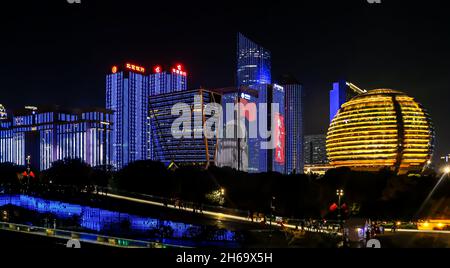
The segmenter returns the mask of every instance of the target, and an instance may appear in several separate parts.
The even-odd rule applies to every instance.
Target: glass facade
[[[255,43],[240,33],[238,33],[237,58],[237,86],[248,86],[262,84],[271,84],[271,53],[267,50],[261,46]]]
[[[249,133],[243,129],[248,129],[251,122],[256,121],[256,111],[252,112],[251,108],[253,104],[256,110],[256,102],[258,95],[257,90],[250,90],[243,88],[237,88],[239,89],[234,89],[230,92],[224,92],[222,97],[223,117],[223,135],[218,142],[218,153],[216,165],[220,167],[230,167],[241,171],[248,172],[249,164],[248,154],[249,156],[248,137]],[[240,105],[236,106],[234,105],[239,103]]]
[[[0,158],[1,162],[10,162],[20,165],[26,165],[26,156],[31,156],[33,169],[44,170],[50,168],[52,162],[66,158],[79,158],[86,162],[91,166],[110,165],[111,155],[109,147],[111,132],[111,126],[112,112],[104,109],[95,109],[82,111],[78,110],[65,110],[58,107],[49,108],[17,111],[9,120],[2,120],[0,131]]]
[[[161,67],[155,67],[154,73],[147,75],[145,73],[145,68],[137,66],[128,63],[122,70],[114,65],[112,73],[107,75],[106,80],[106,107],[114,111],[112,141],[111,145],[112,149],[112,161],[115,168],[120,169],[127,165],[128,163],[139,160],[152,159],[151,152],[152,154],[151,130],[149,112],[149,97],[162,95],[187,90],[187,75],[182,66],[178,65],[169,72],[161,72]]]
[[[333,87],[329,94],[330,100],[330,123],[336,115],[338,111],[345,102],[358,95],[358,92],[356,92],[350,88],[349,84],[344,80],[339,80],[341,81],[335,82],[333,83]]]
[[[149,129],[148,106],[149,88],[148,77],[138,71],[125,70],[106,75],[106,108],[114,111],[113,119],[112,148],[112,162],[115,168],[120,169],[129,163],[138,160],[148,159]]]
[[[285,92],[283,87],[275,84],[263,85],[254,86],[258,93],[258,97],[256,102],[257,112],[255,119],[257,120],[258,134],[256,138],[249,136],[248,141],[248,172],[266,172],[273,171],[285,173],[285,155],[286,151],[285,144],[286,135],[285,116]],[[272,118],[272,104],[278,105],[278,111],[273,111],[274,118]],[[267,104],[267,111],[265,112],[260,109],[262,104]],[[270,147],[267,149],[262,147],[265,142]]]
[[[297,84],[283,84],[285,91],[286,133],[286,173],[302,173],[304,168],[303,147],[303,89],[301,84],[295,83]]]
[[[171,73],[165,72],[160,72],[149,75],[150,92],[150,96],[156,96],[154,95],[164,94],[186,90],[187,90],[187,76],[182,73],[177,73],[176,71]]]
[[[334,82],[333,84],[333,88],[330,92],[329,94],[330,98],[330,122],[331,122],[337,113],[342,104],[344,104],[347,100],[346,94],[347,88],[347,84],[346,86],[345,81],[342,81],[338,82]]]
[[[322,134],[316,135],[304,135],[304,165],[323,165],[328,164],[326,149],[326,135]]]
[[[197,90],[187,90],[152,96],[150,98],[150,107],[149,111],[151,131],[150,154],[151,159],[161,161],[165,163],[190,164],[208,165],[215,161],[217,139],[213,138],[207,139],[203,133],[203,127],[205,123],[211,116],[205,113],[204,108],[207,103],[220,103],[221,99],[221,95],[211,91],[201,89]],[[182,118],[189,121],[190,125],[182,127],[189,130],[189,137],[175,138],[172,133],[172,125],[177,118]],[[172,115],[172,107],[178,103],[188,104],[189,114],[180,114]],[[179,127],[177,130],[183,130]]]
[[[245,99],[243,104],[256,104],[255,108],[259,109],[259,103],[266,103],[270,109],[270,103],[277,101],[280,104],[281,114],[277,115],[276,120],[283,125],[283,129],[277,129],[277,131],[283,131],[283,148],[278,149],[277,154],[281,154],[281,149],[283,150],[282,160],[284,163],[284,134],[284,92],[280,95],[277,90],[277,86],[271,85],[271,53],[263,47],[257,44],[242,34],[238,32],[237,49],[237,87],[248,86],[258,91],[258,95],[250,101]],[[255,137],[248,132],[251,121],[248,116],[244,120],[247,130],[245,139],[240,139],[240,142],[246,143],[245,146],[239,146],[247,150],[245,161],[247,161],[246,171],[253,172],[279,171],[284,173],[285,169],[283,162],[283,168],[278,162],[274,164],[275,155],[275,150],[271,150],[261,149],[261,143],[267,139],[260,137],[259,129],[257,132],[257,137]],[[256,120],[258,129],[260,124],[259,110],[257,110],[252,119]],[[268,109],[269,114],[265,119],[269,120],[267,126],[270,130],[271,124],[270,111]],[[278,155],[277,160],[281,161]]]

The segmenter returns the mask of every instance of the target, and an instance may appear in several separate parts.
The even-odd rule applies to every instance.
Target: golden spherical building
[[[433,150],[434,132],[430,117],[424,108],[412,98],[401,92],[389,89],[375,89],[355,97],[343,104],[332,121],[328,130],[326,143],[328,159],[333,167],[349,167],[355,170],[376,171],[386,167],[399,174],[411,173],[419,173],[431,158]]]

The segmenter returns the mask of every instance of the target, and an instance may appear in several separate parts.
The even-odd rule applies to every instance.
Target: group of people
[[[384,228],[383,226],[376,223],[372,223],[374,224],[367,225],[365,232],[365,239],[368,240],[369,240],[376,237],[376,236],[380,234],[384,234]]]
[[[171,200],[164,199],[164,201],[163,202],[165,207],[168,207],[169,203],[175,208],[177,208],[181,210],[187,210],[188,208],[192,208],[192,212],[197,213],[202,213],[203,215],[203,204],[199,203],[192,203],[188,204],[187,202],[184,202],[180,199],[169,199]]]

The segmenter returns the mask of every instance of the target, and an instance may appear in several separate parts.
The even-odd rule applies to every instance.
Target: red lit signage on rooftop
[[[161,66],[158,65],[154,67],[154,72],[157,73],[161,73],[162,69]]]
[[[126,66],[126,69],[138,72],[143,73],[145,72],[145,68],[140,66],[135,65],[130,63],[126,63],[125,68]]]
[[[182,65],[181,64],[177,64],[175,68],[172,68],[172,73],[180,74],[181,75],[186,76],[187,74],[184,70]]]

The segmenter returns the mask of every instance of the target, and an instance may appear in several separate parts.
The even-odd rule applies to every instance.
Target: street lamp
[[[225,201],[225,190],[224,188],[220,188],[220,199],[221,205],[223,205]]]
[[[275,209],[274,202],[276,198],[273,196],[272,196],[270,204],[270,212],[271,212],[270,214],[269,225],[272,226],[272,219],[274,215]]]
[[[338,197],[338,220],[340,224],[341,221],[341,199],[344,194],[344,190],[342,189],[338,189],[337,191],[336,189],[336,194]]]
[[[432,196],[433,194],[441,183],[445,180],[446,176],[449,176],[450,172],[450,166],[448,165],[444,167],[443,166],[442,171],[443,173],[440,178],[435,185],[426,198],[417,212],[416,211],[416,216],[419,216],[421,211],[423,210],[425,206]]]
[[[445,166],[443,170],[444,174],[446,174],[446,175],[450,173],[450,166],[446,166],[446,168]]]

